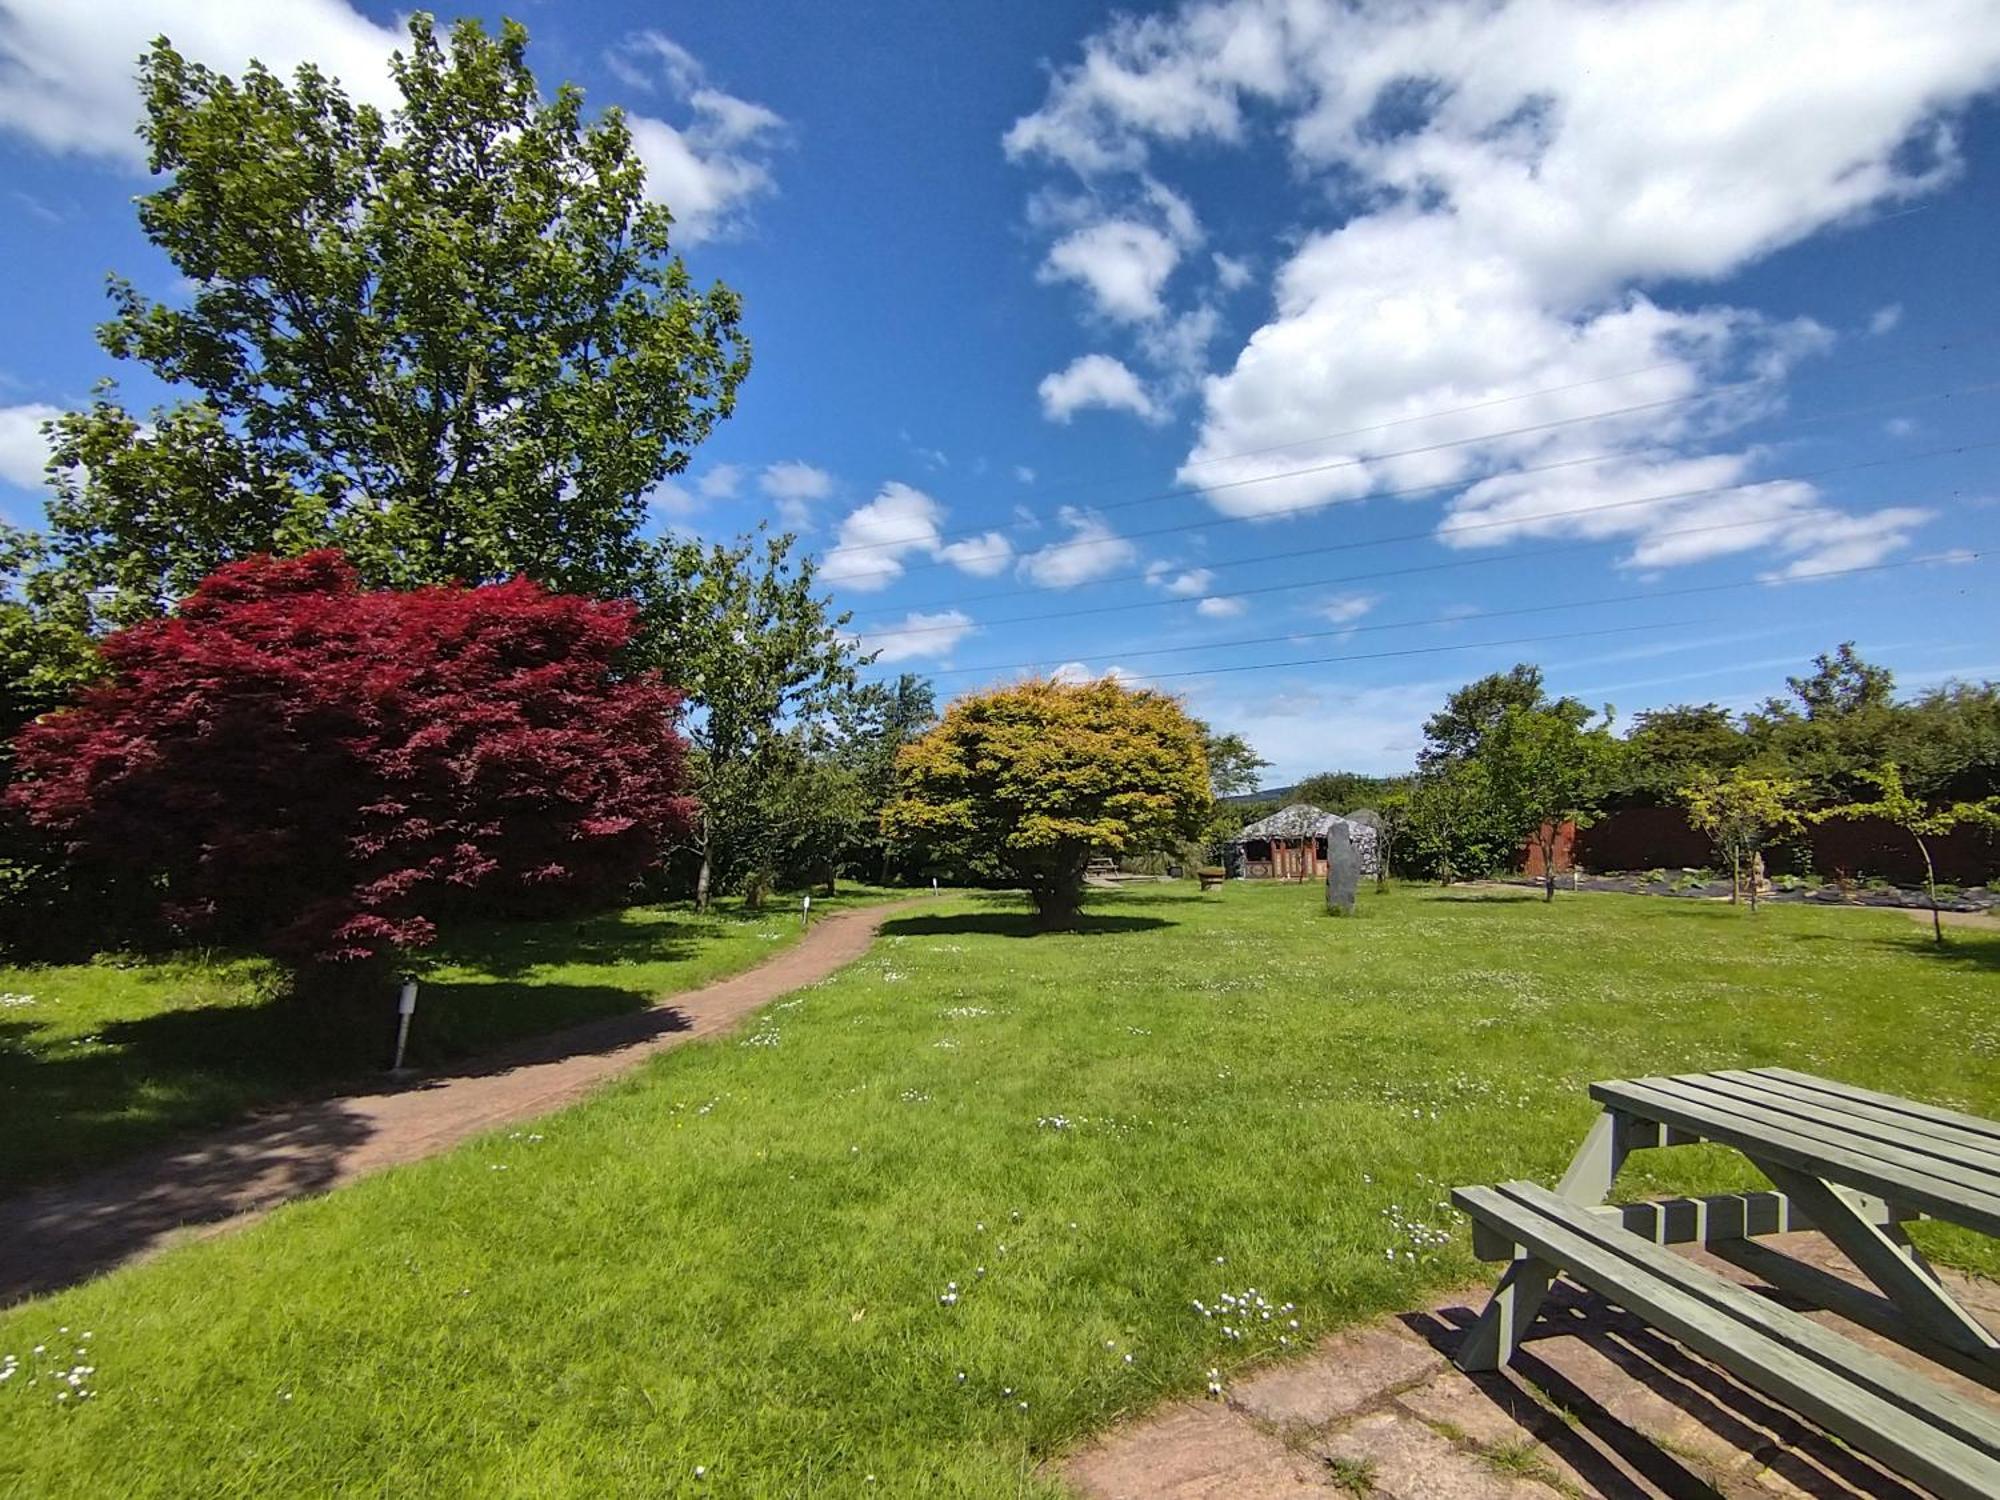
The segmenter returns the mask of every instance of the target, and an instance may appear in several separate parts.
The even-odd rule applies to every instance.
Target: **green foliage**
[[[194,289],[184,304],[153,301],[123,278],[110,283],[116,313],[98,332],[102,346],[185,396],[141,421],[106,387],[92,406],[53,423],[52,557],[29,581],[36,605],[94,597],[112,624],[156,614],[221,563],[261,550],[284,554],[335,544],[377,585],[488,581],[522,573],[563,592],[626,593],[644,562],[637,538],[649,493],[730,411],[748,364],[737,295],[721,285],[699,293],[669,244],[670,212],[644,198],[644,170],[617,111],[589,121],[575,87],[543,94],[525,60],[526,32],[510,21],[496,36],[465,20],[443,41],[420,12],[393,67],[401,103],[386,117],[308,64],[288,82],[254,62],[232,80],[157,42],[142,61],[143,137],[163,186],[137,200],[141,229]]]
[[[809,556],[793,559],[794,537],[785,534],[724,545],[662,542],[648,550],[641,590],[640,659],[682,688],[697,707],[685,726],[698,752],[691,765],[702,810],[695,832],[697,905],[771,860],[770,823],[775,814],[763,794],[801,754],[787,727],[817,728],[855,683],[854,645],[842,630],[848,619],[814,591],[817,563]]]
[[[1909,834],[1924,859],[1926,890],[1933,919],[1935,943],[1945,942],[1937,902],[1937,887],[1928,840],[1948,834],[1962,825],[2000,827],[2000,795],[1972,801],[1930,802],[1912,793],[1906,786],[1899,766],[1891,760],[1878,767],[1858,773],[1859,780],[1875,788],[1876,797],[1820,809],[1812,815],[1814,822],[1834,818],[1882,818]]]
[[[1741,763],[1751,753],[1751,742],[1728,711],[1713,703],[1677,706],[1637,713],[1625,739],[1624,785],[1659,801],[1669,800],[1699,772],[1724,772]]]
[[[1476,757],[1485,768],[1494,817],[1512,841],[1534,840],[1543,855],[1545,899],[1554,899],[1556,852],[1562,825],[1588,826],[1617,775],[1622,745],[1610,735],[1608,709],[1603,723],[1587,728],[1565,703],[1537,709],[1509,707],[1485,735]]]
[[[1407,777],[1383,777],[1344,771],[1329,771],[1309,776],[1297,784],[1290,800],[1308,803],[1323,810],[1343,815],[1359,808],[1379,806],[1380,800],[1392,790],[1407,784]]]
[[[1740,898],[1745,864],[1772,841],[1803,831],[1805,784],[1796,778],[1758,774],[1740,765],[1723,777],[1703,768],[1678,793],[1692,826],[1711,837],[1731,867],[1733,902]],[[1754,870],[1750,885],[1750,907],[1756,910],[1758,894]]]
[[[1203,732],[1205,752],[1209,769],[1212,795],[1218,798],[1255,792],[1261,785],[1261,774],[1271,763],[1256,753],[1240,733],[1218,734],[1205,724],[1200,726]]]
[[[1590,717],[1587,708],[1575,698],[1549,700],[1544,691],[1542,670],[1537,666],[1521,662],[1504,673],[1491,674],[1451,693],[1444,707],[1424,724],[1426,744],[1419,756],[1419,768],[1429,770],[1478,755],[1488,735],[1500,725],[1510,711],[1549,711],[1582,723]]]
[[[897,796],[883,812],[883,828],[890,837],[941,854],[989,849],[1028,890],[1044,928],[1064,928],[1076,924],[1086,861],[1097,854],[1116,856],[1162,850],[1197,833],[1211,804],[1202,730],[1171,697],[1126,687],[1108,677],[1079,685],[1039,679],[961,699],[950,706],[940,724],[901,752]]]
[[[1412,873],[1433,877],[1445,883],[1484,874],[1509,862],[1517,845],[1499,819],[1486,766],[1479,760],[1465,760],[1438,766],[1419,775],[1411,791],[1407,816],[1407,839]]]

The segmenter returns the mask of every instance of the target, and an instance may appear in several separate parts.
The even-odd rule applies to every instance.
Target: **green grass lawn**
[[[104,1162],[180,1131],[223,1123],[272,1100],[380,1077],[393,1045],[394,995],[383,995],[381,1033],[342,1050],[303,1032],[286,1006],[268,1001],[274,974],[259,960],[195,954],[157,961],[112,956],[90,964],[0,968],[0,1193]],[[583,918],[498,925],[458,934],[431,955],[438,963],[423,983],[409,1059],[418,1064],[462,1057],[515,1038],[644,1006],[656,998],[747,968],[799,936],[796,898],[776,898],[761,914],[724,901],[700,918],[684,905],[644,907]],[[815,912],[837,910],[902,894],[851,886],[834,897],[815,896]]]
[[[1082,935],[1032,937],[1014,908],[969,897],[894,919],[867,959],[755,1017],[737,1036],[673,1051],[587,1105],[356,1185],[0,1318],[0,1352],[22,1362],[0,1389],[0,1491],[35,1495],[1054,1496],[1044,1462],[1099,1426],[1356,1320],[1410,1308],[1482,1275],[1444,1198],[1451,1184],[1558,1174],[1593,1113],[1583,1087],[1593,1077],[1733,1065],[1785,1064],[2000,1115],[2000,939],[1964,934],[1941,954],[1900,914],[1773,908],[1759,915],[1679,900],[1400,890],[1330,920],[1313,888],[1235,885],[1209,899],[1175,887],[1105,900]],[[1726,1152],[1686,1148],[1639,1156],[1629,1191],[1713,1191],[1754,1181]],[[1992,1244],[1953,1234],[1929,1242],[1959,1263],[2000,1272]],[[81,1365],[90,1397],[64,1400],[49,1371]]]

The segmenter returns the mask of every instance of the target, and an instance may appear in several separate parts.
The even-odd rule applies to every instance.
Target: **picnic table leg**
[[[1860,1212],[1843,1191],[1809,1174],[1766,1161],[1755,1164],[1802,1209],[1813,1224],[1889,1297],[1913,1325],[1954,1349],[1992,1360],[2000,1356],[2000,1340],[1956,1303],[1898,1224],[1876,1224]]]
[[[1453,1358],[1458,1367],[1469,1372],[1489,1371],[1507,1364],[1525,1332],[1532,1325],[1559,1269],[1518,1249],[1479,1318],[1464,1336]],[[1596,1206],[1607,1197],[1627,1149],[1626,1131],[1621,1118],[1606,1110],[1596,1118],[1556,1190],[1560,1197],[1584,1207]]]

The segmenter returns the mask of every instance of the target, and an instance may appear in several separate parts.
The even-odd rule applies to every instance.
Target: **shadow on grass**
[[[386,990],[337,1031],[311,1026],[285,1000],[187,1005],[103,1024],[86,1039],[48,1038],[34,1021],[0,1021],[0,1101],[5,1101],[7,1128],[0,1132],[0,1195],[100,1166],[180,1134],[223,1126],[248,1110],[282,1101],[382,1087],[393,1053],[397,1019],[394,990]],[[614,913],[455,933],[438,954],[443,961],[494,979],[445,977],[424,981],[405,1061],[433,1080],[610,1049],[687,1026],[686,1018],[673,1010],[653,1010],[650,986],[565,980],[563,969],[665,965],[691,957],[716,925],[674,913],[641,912],[629,921]],[[747,914],[724,922],[763,920]]]
[[[155,1148],[74,1187],[52,1186],[7,1203],[8,1233],[0,1238],[0,1306],[82,1282],[173,1236],[332,1187],[345,1157],[366,1142],[373,1130],[368,1121],[335,1100],[287,1109],[282,1119],[253,1121],[217,1137]]]
[[[1075,927],[1062,932],[1044,932],[1036,926],[1031,912],[1023,910],[986,912],[928,914],[889,919],[880,929],[885,936],[940,936],[983,935],[1024,938],[1144,932],[1178,926],[1176,922],[1160,917],[1119,914],[1085,910]]]
[[[1909,936],[1847,936],[1825,933],[1798,934],[1797,941],[1819,944],[1836,944],[1844,948],[1862,947],[1921,958],[1970,972],[2000,972],[2000,937],[1971,932],[1962,927],[1947,926],[1945,943],[1935,942],[1928,927],[1912,923]]]

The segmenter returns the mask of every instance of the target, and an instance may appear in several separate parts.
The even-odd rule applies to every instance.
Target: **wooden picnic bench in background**
[[[1779,1068],[1600,1082],[1589,1089],[1603,1109],[1554,1192],[1526,1182],[1457,1189],[1452,1200],[1473,1219],[1476,1253],[1508,1264],[1494,1295],[1456,1352],[1461,1369],[1489,1371],[1508,1362],[1559,1274],[1616,1303],[1888,1467],[1950,1500],[2000,1497],[2000,1416],[1786,1307],[1666,1249],[1696,1242],[1819,1305],[1825,1305],[1985,1384],[2000,1388],[2000,1340],[1956,1302],[1900,1226],[1926,1215],[2000,1236],[2000,1124]],[[1604,1202],[1626,1157],[1634,1150],[1704,1141],[1740,1150],[1778,1190],[1608,1207]],[[1823,1233],[1883,1292],[1881,1300],[1753,1243],[1756,1236],[1811,1228]]]

